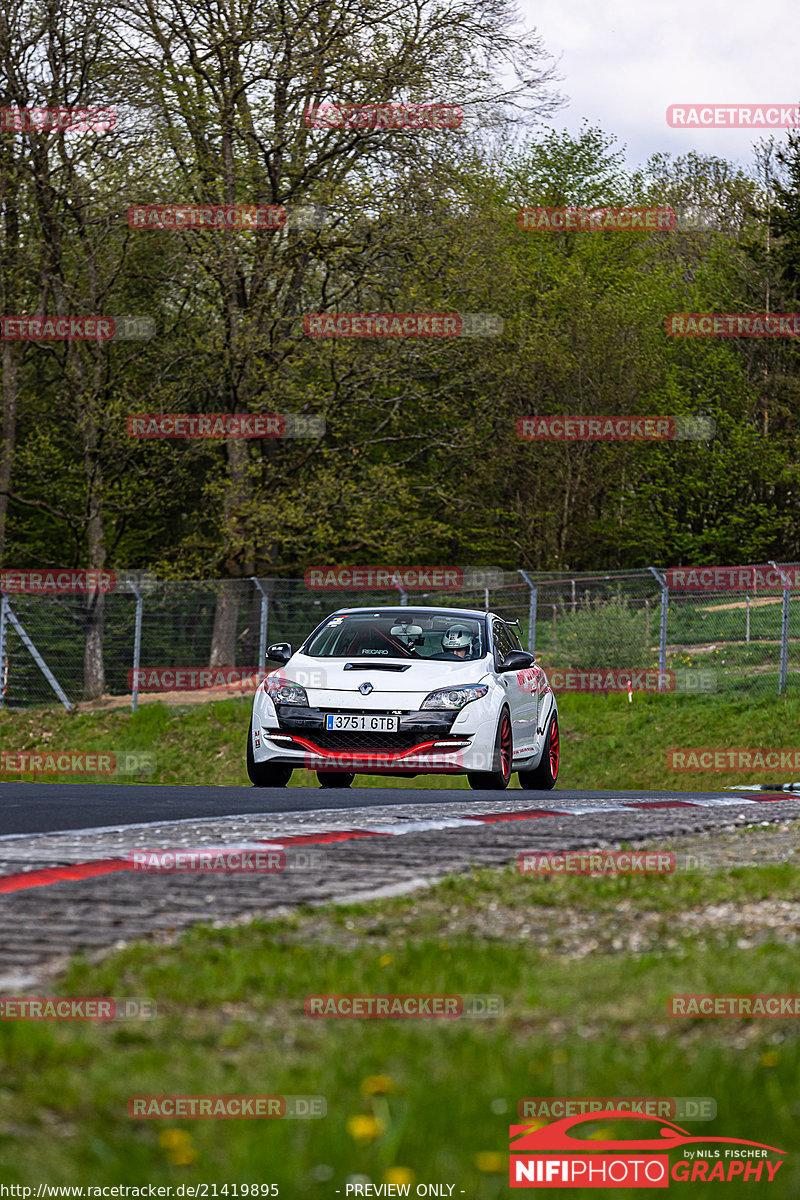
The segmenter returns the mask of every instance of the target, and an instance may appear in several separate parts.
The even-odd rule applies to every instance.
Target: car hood
[[[306,690],[311,706],[341,705],[369,709],[389,706],[402,707],[416,707],[429,692],[438,688],[452,687],[481,682],[490,670],[487,659],[463,662],[377,658],[366,661],[364,657],[323,659],[297,654],[282,669],[270,673],[271,678],[282,678],[302,685]],[[372,691],[365,695],[358,689],[365,683],[372,684]]]

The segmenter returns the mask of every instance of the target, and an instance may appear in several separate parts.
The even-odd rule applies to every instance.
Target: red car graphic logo
[[[786,1152],[775,1147],[749,1140],[705,1135],[693,1136],[680,1127],[670,1122],[659,1120],[659,1135],[654,1138],[619,1140],[588,1139],[570,1134],[573,1127],[586,1125],[593,1121],[604,1123],[614,1119],[627,1121],[640,1120],[652,1122],[653,1117],[622,1110],[614,1110],[590,1115],[582,1114],[564,1118],[533,1130],[530,1125],[510,1125],[510,1153],[531,1152],[548,1153],[570,1151],[574,1153],[611,1151],[662,1152],[688,1144],[733,1144],[755,1147],[781,1154]]]

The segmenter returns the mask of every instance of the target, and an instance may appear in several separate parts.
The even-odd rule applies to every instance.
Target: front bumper
[[[385,773],[415,774],[421,771],[459,771],[463,769],[452,757],[470,746],[472,739],[468,734],[452,734],[451,729],[458,712],[414,711],[398,713],[398,731],[391,733],[375,733],[363,731],[335,731],[325,729],[325,716],[333,710],[279,704],[276,708],[278,730],[262,728],[263,741],[275,748],[278,761],[293,762],[313,770],[334,770]],[[375,715],[374,710],[341,708],[348,715]]]

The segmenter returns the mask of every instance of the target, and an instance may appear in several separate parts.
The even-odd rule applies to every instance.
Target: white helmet
[[[453,625],[447,629],[442,639],[442,650],[452,652],[458,650],[471,649],[472,645],[473,635],[469,628],[464,625]]]

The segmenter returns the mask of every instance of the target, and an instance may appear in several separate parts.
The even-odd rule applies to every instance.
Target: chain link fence
[[[601,573],[506,571],[490,568],[327,568],[302,579],[254,579],[162,582],[142,572],[119,575],[106,593],[38,593],[10,588],[0,593],[0,706],[19,709],[60,702],[70,708],[87,699],[120,698],[135,708],[141,695],[203,692],[216,696],[250,694],[271,665],[264,659],[268,644],[288,641],[295,649],[326,615],[339,608],[419,605],[490,610],[519,625],[523,645],[535,652],[558,691],[656,691],[684,693],[737,692],[762,695],[781,694],[800,686],[800,639],[792,636],[791,601],[800,586],[799,563],[729,568],[659,568]]]

